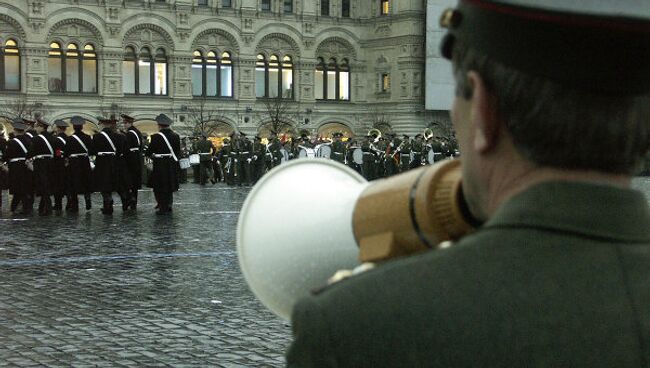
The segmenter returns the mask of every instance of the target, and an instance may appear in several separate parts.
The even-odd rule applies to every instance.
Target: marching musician
[[[42,118],[37,118],[35,125],[35,130],[36,136],[32,139],[30,147],[27,154],[28,164],[32,164],[34,179],[34,187],[35,195],[40,197],[38,208],[38,215],[45,216],[52,213],[52,202],[51,197],[52,193],[51,180],[51,167],[55,152],[54,149],[54,140],[51,134],[47,130],[50,124]]]
[[[158,125],[159,132],[151,136],[151,142],[145,154],[153,159],[153,171],[149,180],[148,184],[153,190],[158,209],[155,214],[162,215],[172,213],[173,197],[173,193],[179,190],[178,170],[179,166],[178,159],[180,155],[180,136],[170,128],[173,122],[166,114],[160,114],[155,119]]]
[[[403,135],[403,139],[397,150],[399,156],[400,168],[400,172],[406,172],[410,167],[410,163],[411,159],[410,155],[411,151],[411,146],[410,137],[407,135]]]
[[[79,210],[78,196],[83,194],[85,203],[86,211],[92,208],[91,200],[92,186],[92,167],[91,156],[96,156],[93,150],[93,139],[82,130],[86,120],[79,116],[72,116],[71,121],[74,131],[72,135],[66,138],[66,149],[64,155],[68,164],[66,172],[68,196],[66,206],[66,211],[76,214]]]
[[[412,169],[416,168],[422,165],[424,161],[424,157],[423,157],[425,149],[423,141],[423,135],[418,133],[415,137],[414,141],[411,146],[412,160],[409,167]]]
[[[252,181],[253,185],[264,175],[265,167],[265,158],[266,148],[262,141],[261,137],[257,134],[254,138],[254,141],[252,145],[253,165],[253,177]]]
[[[126,168],[130,180],[127,189],[129,202],[127,208],[133,211],[137,210],[138,196],[138,192],[142,185],[142,169],[144,165],[143,159],[143,140],[142,134],[139,129],[134,126],[135,118],[125,114],[120,114],[125,130],[126,146],[124,159],[126,164]]]
[[[333,132],[333,141],[331,147],[332,151],[331,154],[331,158],[336,161],[341,163],[345,163],[346,149],[345,144],[346,143],[342,142],[343,133],[339,132]]]
[[[51,191],[54,197],[54,211],[58,213],[64,209],[62,204],[63,198],[67,193],[65,153],[67,140],[66,131],[68,127],[68,123],[60,119],[54,120],[53,127],[55,133],[53,137],[54,147],[54,156],[51,162],[51,181]]]
[[[31,144],[31,139],[25,134],[28,127],[21,118],[17,118],[12,121],[13,133],[13,137],[7,143],[6,151],[4,158],[8,166],[8,182],[9,192],[12,196],[10,207],[11,213],[16,213],[19,205],[21,205],[21,210],[20,214],[25,215],[31,214],[33,210],[33,173],[29,170],[26,162]]]

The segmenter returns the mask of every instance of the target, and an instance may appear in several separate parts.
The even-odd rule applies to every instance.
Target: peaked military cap
[[[169,126],[173,124],[173,122],[167,115],[163,114],[159,114],[155,119],[158,125]]]
[[[12,126],[14,130],[18,130],[23,131],[27,129],[27,125],[24,122],[22,118],[16,118],[12,120]]]
[[[96,117],[99,123],[106,124],[116,124],[116,120],[112,118],[106,118],[102,116],[98,116]]]
[[[66,128],[68,127],[68,123],[60,119],[56,119],[54,122],[55,127]]]
[[[120,115],[123,120],[123,121],[128,122],[134,122],[135,120],[136,119],[126,114],[122,114]]]
[[[47,127],[49,127],[51,124],[44,119],[40,118],[37,118],[36,121],[37,124]]]
[[[32,126],[36,123],[34,122],[36,121],[25,118],[21,118],[23,123],[27,125],[28,126]]]
[[[73,116],[71,119],[71,124],[74,126],[83,126],[86,120],[79,116]]]
[[[571,1],[563,0],[459,0],[457,8],[445,10],[440,20],[440,25],[449,31],[441,44],[441,55],[451,60],[454,46],[459,42],[499,63],[530,75],[547,79],[571,88],[613,95],[634,95],[650,93],[650,9],[647,0],[618,0],[614,1],[592,0]]]

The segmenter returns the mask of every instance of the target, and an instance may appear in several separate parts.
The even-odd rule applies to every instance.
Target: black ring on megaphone
[[[422,233],[416,218],[415,207],[415,199],[419,182],[426,172],[428,170],[422,170],[422,173],[418,177],[414,183],[410,191],[409,198],[409,209],[411,217],[413,227],[419,239],[424,243],[427,248],[432,249],[433,247],[428,240]]]

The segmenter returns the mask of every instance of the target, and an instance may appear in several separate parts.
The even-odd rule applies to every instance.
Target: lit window
[[[271,55],[267,63],[267,59],[260,53],[257,57],[256,70],[256,97],[263,98],[267,97],[272,98],[278,98],[293,99],[293,62],[291,56],[285,56],[281,59],[276,55]]]
[[[12,39],[8,39],[5,43],[3,48],[0,48],[0,90],[20,90],[20,53],[16,41]]]
[[[125,48],[125,54],[123,62],[123,91],[125,94],[148,95],[167,95],[167,59],[165,50],[162,48],[158,48],[153,56],[149,48],[143,47],[138,54],[134,48],[129,46]]]
[[[327,100],[341,100],[346,101],[350,100],[350,71],[348,59],[343,59],[339,64],[335,58],[330,59],[326,65],[324,59],[319,57],[315,72],[315,98]]]
[[[213,51],[209,51],[206,58],[203,58],[202,53],[198,50],[193,53],[192,74],[193,96],[220,97],[233,97],[233,69],[231,55],[229,52],[222,52],[219,59],[217,53]]]
[[[93,44],[86,44],[81,51],[76,43],[69,43],[64,50],[58,42],[51,42],[48,54],[48,88],[50,92],[91,93],[97,93],[97,55]]]
[[[389,74],[385,73],[384,72],[381,76],[381,92],[388,92],[390,88],[390,78]]]
[[[390,1],[388,0],[380,0],[381,2],[381,15],[388,15],[390,12]]]

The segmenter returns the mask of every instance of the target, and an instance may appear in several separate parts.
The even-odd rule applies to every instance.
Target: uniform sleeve
[[[291,368],[328,367],[337,367],[336,357],[333,351],[331,341],[328,324],[319,306],[310,298],[306,298],[297,303],[292,314],[292,327],[294,339],[287,353],[287,367]]]

